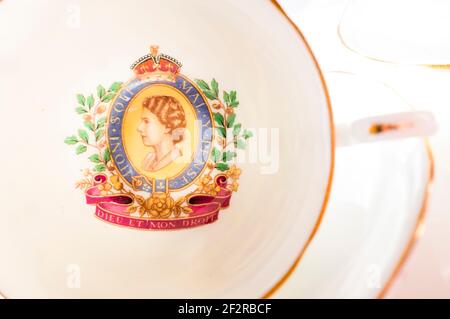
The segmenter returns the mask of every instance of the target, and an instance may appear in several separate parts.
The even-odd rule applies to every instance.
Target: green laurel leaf
[[[234,113],[230,114],[227,118],[227,127],[229,128],[233,127],[236,117],[236,115],[237,114]]]
[[[223,153],[222,160],[225,162],[227,162],[231,160],[238,155],[237,154],[236,152],[228,151],[227,151]]]
[[[211,100],[215,100],[217,99],[217,95],[215,95],[213,91],[211,91],[207,90],[209,91],[204,91],[205,96],[209,99]]]
[[[224,101],[228,106],[230,102],[230,97],[228,92],[224,91],[223,94]]]
[[[88,134],[85,130],[81,129],[78,130],[79,136],[83,141],[87,143],[89,142],[89,138]]]
[[[242,125],[239,123],[235,125],[234,124],[233,132],[233,136],[238,136],[241,130]]]
[[[220,159],[220,157],[221,153],[215,146],[212,150],[212,159],[216,164]]]
[[[224,125],[224,118],[222,114],[217,112],[216,112],[213,114],[214,118],[215,121],[218,125],[223,127]]]
[[[217,169],[220,171],[225,171],[229,170],[229,165],[225,163],[217,163],[215,167]]]
[[[95,155],[91,155],[88,159],[93,162],[95,163],[99,163],[101,162],[98,154],[93,154]]]
[[[237,96],[237,92],[233,90],[231,91],[230,92],[230,101],[231,103],[235,101],[236,101]]]
[[[214,79],[212,79],[211,84],[212,92],[213,92],[215,97],[217,98],[217,97],[219,93],[219,86],[218,82]]]
[[[204,91],[209,91],[210,89],[209,85],[204,80],[196,79],[195,81],[200,88]]]
[[[230,94],[230,101],[229,106],[235,108],[239,105],[239,101],[237,99],[237,95],[236,91],[231,91]]]
[[[84,145],[79,145],[76,149],[76,154],[78,155],[83,153],[87,151],[87,147]]]
[[[238,149],[245,150],[246,146],[246,142],[243,140],[237,140],[237,143],[236,141],[235,145]]]
[[[220,136],[226,139],[227,135],[226,130],[224,127],[217,127],[217,130]]]
[[[88,113],[88,112],[85,108],[81,107],[77,107],[75,110],[76,113],[81,115],[82,114]]]
[[[95,166],[94,169],[96,172],[101,172],[105,171],[106,168],[104,164],[99,164]]]
[[[114,93],[110,93],[104,96],[103,97],[101,100],[101,101],[106,103],[111,101],[114,97],[115,95]]]
[[[75,135],[71,135],[73,136],[70,136],[66,138],[65,137],[64,143],[65,141],[65,144],[69,145],[73,145],[78,143],[78,139]]]
[[[107,148],[106,148],[103,155],[104,162],[107,163],[111,160],[110,153],[109,149]]]
[[[86,100],[86,104],[90,110],[94,104],[94,98],[92,94],[88,96]]]
[[[89,129],[89,130],[93,132],[95,131],[94,126],[92,123],[93,122],[84,122],[84,126]]]
[[[96,141],[98,141],[102,138],[104,134],[104,130],[102,129],[98,129],[95,133],[95,137]]]
[[[235,107],[239,106],[239,102],[238,101],[234,101],[230,103],[230,107],[237,108]]]
[[[97,94],[98,98],[102,100],[103,97],[105,96],[106,92],[105,88],[101,85],[100,84],[97,88]]]
[[[244,130],[243,135],[244,139],[248,139],[252,137],[253,137],[253,133],[252,132],[248,130]]]
[[[77,100],[80,105],[85,106],[86,99],[85,99],[84,95],[80,94],[77,94]]]
[[[106,117],[101,117],[103,118],[98,119],[97,124],[97,129],[102,128],[105,126],[106,121]]]
[[[114,92],[114,93],[118,92],[122,85],[122,82],[115,82],[110,86],[109,90],[110,92]]]

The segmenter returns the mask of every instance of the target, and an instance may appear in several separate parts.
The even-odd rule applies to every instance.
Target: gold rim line
[[[323,74],[316,58],[309,44],[300,29],[286,13],[280,4],[275,0],[269,0],[279,12],[284,16],[300,37],[301,42],[305,45],[307,51],[310,56],[319,75],[322,86],[326,99],[327,107],[329,115],[331,152],[329,177],[327,186],[325,191],[325,195],[319,216],[309,237],[294,262],[288,270],[262,297],[264,299],[270,298],[276,291],[278,291],[289,278],[296,269],[301,260],[316,234],[321,224],[329,201],[334,173],[335,159],[335,133],[333,115],[330,95]]]
[[[423,64],[407,63],[395,61],[385,60],[372,56],[361,53],[349,46],[344,39],[341,29],[344,16],[347,11],[349,6],[351,2],[349,1],[346,5],[342,13],[338,23],[337,30],[337,35],[341,44],[348,50],[357,55],[376,62],[382,63],[399,66],[406,66],[419,67],[435,69],[442,70],[450,70],[450,64]]]
[[[427,212],[431,190],[434,181],[435,171],[435,164],[433,152],[429,141],[426,137],[424,141],[429,161],[429,174],[428,181],[426,185],[422,204],[417,221],[411,236],[408,242],[401,255],[401,256],[383,288],[376,297],[379,299],[383,299],[386,295],[393,284],[398,278],[400,274],[402,269],[412,252],[414,247],[417,242],[422,236],[422,230],[424,226],[425,219]]]
[[[426,215],[428,206],[428,202],[434,177],[434,158],[432,148],[429,142],[428,138],[424,138],[424,145],[426,149],[429,165],[429,176],[425,188],[425,192],[423,196],[423,199],[416,224],[408,242],[404,248],[397,263],[388,279],[379,293],[376,298],[381,300],[387,294],[395,281],[398,277],[404,265],[412,251],[414,244],[420,239],[421,235],[420,229],[422,229]],[[410,105],[409,101],[407,100],[392,87],[389,85],[381,81],[372,79],[374,82],[382,85],[391,91],[406,104]],[[348,71],[332,70],[327,73],[343,74],[353,76],[362,76],[362,75]],[[411,106],[414,111],[416,109],[412,106]]]

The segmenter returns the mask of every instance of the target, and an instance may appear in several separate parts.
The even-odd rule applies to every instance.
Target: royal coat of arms
[[[236,149],[245,149],[248,139],[252,137],[252,133],[242,128],[236,117],[236,111],[239,105],[236,92],[232,90],[220,92],[218,81],[191,80],[180,73],[181,63],[167,55],[158,53],[158,47],[152,46],[149,53],[132,64],[134,75],[127,83],[115,82],[107,89],[99,84],[95,94],[86,95],[78,94],[76,113],[80,115],[84,125],[76,134],[66,138],[65,143],[74,146],[76,154],[87,154],[94,167],[84,169],[82,179],[76,183],[76,187],[84,191],[87,204],[96,205],[95,214],[98,218],[116,225],[145,230],[166,230],[188,228],[209,224],[217,220],[220,210],[229,206],[232,193],[238,190],[238,180],[242,171],[236,166]]]

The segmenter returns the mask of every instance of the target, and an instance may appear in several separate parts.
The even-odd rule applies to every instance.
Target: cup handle
[[[413,137],[424,137],[433,135],[437,130],[437,125],[434,117],[432,113],[424,111],[412,111],[408,112],[403,112],[371,117],[360,119],[348,124],[340,124],[336,125],[336,146],[348,146],[356,144],[382,141]]]

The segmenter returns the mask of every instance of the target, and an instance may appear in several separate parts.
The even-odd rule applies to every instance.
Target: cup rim
[[[401,272],[412,252],[417,242],[422,236],[422,231],[428,210],[429,200],[432,186],[434,182],[435,172],[435,162],[432,148],[428,138],[424,138],[424,142],[428,160],[429,162],[428,175],[428,179],[426,183],[422,203],[417,219],[406,244],[396,262],[384,285],[380,290],[376,297],[378,299],[384,299],[392,287],[394,283],[398,278]]]
[[[270,2],[277,11],[283,16],[298,35],[300,41],[305,47],[309,56],[313,63],[321,82],[323,92],[326,98],[326,102],[328,113],[328,120],[330,132],[330,166],[328,179],[324,197],[319,215],[316,220],[316,222],[306,242],[303,246],[292,264],[279,280],[274,284],[260,298],[265,299],[269,298],[279,290],[290,277],[296,269],[320,227],[327,208],[331,192],[331,189],[333,182],[335,163],[335,156],[336,140],[331,99],[323,73],[317,59],[314,54],[312,49],[299,27],[296,25],[277,0],[270,0]]]

